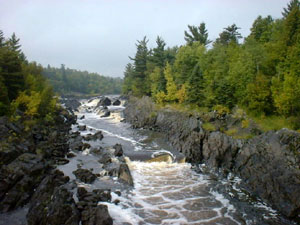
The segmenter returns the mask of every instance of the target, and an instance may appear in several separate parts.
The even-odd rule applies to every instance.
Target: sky
[[[35,61],[45,66],[49,64],[58,68],[63,63],[69,68],[94,72],[107,76],[118,77],[123,77],[123,72],[126,64],[130,62],[129,56],[134,56],[136,51],[136,42],[146,36],[149,40],[148,47],[154,48],[157,35],[161,36],[170,47],[184,45],[184,30],[187,30],[187,25],[198,25],[205,21],[210,40],[215,40],[224,28],[235,23],[240,28],[240,32],[245,38],[249,33],[253,22],[259,15],[264,16],[270,15],[274,18],[281,18],[281,12],[290,0],[0,0],[0,28],[8,38],[14,31],[20,40],[23,51],[29,61]]]

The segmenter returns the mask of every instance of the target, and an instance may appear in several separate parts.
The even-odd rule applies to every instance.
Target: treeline
[[[56,98],[54,98],[54,93],[51,88],[46,79],[42,74],[42,67],[34,62],[30,64],[21,50],[21,46],[18,39],[14,33],[10,38],[5,38],[3,32],[0,30],[0,116],[6,115],[11,117],[13,119],[17,119],[22,116],[28,121],[33,122],[42,119],[50,122],[53,118],[53,114],[56,109]]]
[[[74,93],[89,94],[121,94],[122,82],[123,80],[120,78],[114,78],[102,76],[96,73],[90,73],[86,71],[80,71],[72,69],[66,68],[62,63],[61,68],[55,68],[48,65],[48,67],[43,69],[43,73],[48,79],[52,85],[54,89],[54,91],[60,94],[70,94]]]
[[[188,26],[188,31],[184,31],[186,44],[180,47],[166,48],[166,44],[161,37],[157,38],[155,48],[151,49],[147,48],[147,37],[136,43],[137,50],[135,56],[130,59],[134,62],[128,64],[124,73],[125,77],[123,88],[123,93],[138,96],[149,95],[158,103],[172,103],[189,104],[210,109],[220,108],[231,109],[236,106],[258,115],[276,115],[298,121],[294,124],[299,128],[300,108],[300,7],[299,0],[292,0],[283,11],[281,19],[273,19],[270,15],[264,18],[260,16],[253,22],[250,35],[244,39],[243,43],[240,43],[241,35],[238,27],[234,24],[225,28],[214,42],[208,39],[208,32],[203,22],[198,26]]]

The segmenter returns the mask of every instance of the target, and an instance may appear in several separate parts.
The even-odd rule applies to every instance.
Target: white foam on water
[[[114,224],[122,224],[125,222],[133,224],[199,224],[207,222],[213,222],[217,221],[222,222],[223,218],[225,223],[232,220],[232,224],[240,224],[236,221],[227,212],[235,212],[235,209],[224,196],[216,192],[210,191],[209,185],[209,181],[205,175],[198,174],[191,170],[191,165],[186,163],[178,163],[156,162],[149,163],[137,161],[131,161],[126,158],[134,180],[134,189],[128,194],[124,196],[120,196],[113,195],[113,199],[120,199],[119,205],[107,203],[110,213],[114,219]],[[220,211],[225,208],[226,213],[223,215]]]

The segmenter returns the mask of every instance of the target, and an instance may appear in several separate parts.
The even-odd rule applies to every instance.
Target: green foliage
[[[235,108],[243,109],[256,118],[262,116],[266,118],[278,118],[279,126],[272,126],[277,128],[282,126],[293,127],[289,121],[300,121],[300,7],[299,0],[291,0],[283,12],[283,18],[274,20],[271,16],[264,17],[258,16],[251,27],[249,36],[245,38],[244,43],[238,43],[241,38],[238,27],[234,24],[224,29],[214,43],[212,48],[206,49],[208,42],[208,33],[205,27],[205,23],[201,23],[198,27],[189,25],[184,37],[187,43],[179,48],[166,48],[166,44],[161,37],[156,38],[157,47],[148,51],[145,39],[137,45],[137,55],[141,55],[139,44],[144,46],[143,68],[142,73],[138,73],[139,69],[134,64],[129,76],[125,74],[126,93],[131,91],[135,95],[150,95],[157,103],[180,104],[184,107],[200,109],[216,110],[221,116]],[[239,116],[236,111],[235,116],[243,120],[242,126],[248,126],[244,111]],[[142,77],[135,74],[144,74]],[[270,127],[267,124],[261,126]]]
[[[184,32],[185,36],[185,39],[188,45],[190,45],[194,42],[198,42],[203,45],[205,46],[212,42],[208,39],[208,33],[204,22],[202,22],[199,27],[193,26],[188,25],[189,30],[190,34],[186,31]]]
[[[41,68],[43,72],[42,72],[45,77],[49,80],[51,85],[53,86],[54,92],[61,94],[70,94],[74,93],[89,94],[120,94],[121,92],[123,80],[120,78],[113,78],[102,76],[96,73],[90,73],[86,71],[80,71],[72,69],[67,68],[63,65],[59,68],[53,68],[49,64],[47,68]],[[130,77],[131,75],[131,66],[129,66],[127,72]],[[122,88],[129,92],[131,90],[127,90],[128,85],[124,85]]]
[[[50,86],[45,78],[42,74],[42,67],[33,62],[34,63],[28,63],[25,56],[21,50],[21,45],[19,44],[19,40],[14,33],[10,39],[6,40],[5,39],[2,32],[0,32],[0,116],[5,115],[10,116],[12,120],[19,120],[20,118],[19,114],[23,112],[27,119],[24,122],[26,129],[29,129],[40,120],[45,120],[49,122],[53,121],[53,114],[55,113],[57,106],[57,101]]]
[[[202,124],[202,128],[207,131],[216,131],[216,126],[215,128],[214,124],[207,122]]]

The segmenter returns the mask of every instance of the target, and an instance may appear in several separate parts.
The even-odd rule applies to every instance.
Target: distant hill
[[[90,95],[97,94],[121,94],[121,87],[124,79],[118,78],[113,78],[100,75],[96,73],[90,73],[86,71],[81,71],[67,68],[63,65],[59,68],[51,67],[49,64],[48,67],[43,69],[43,73],[45,77],[49,80],[53,87],[55,92],[62,94],[66,94],[64,95],[75,93],[79,93],[87,95],[92,94]]]

